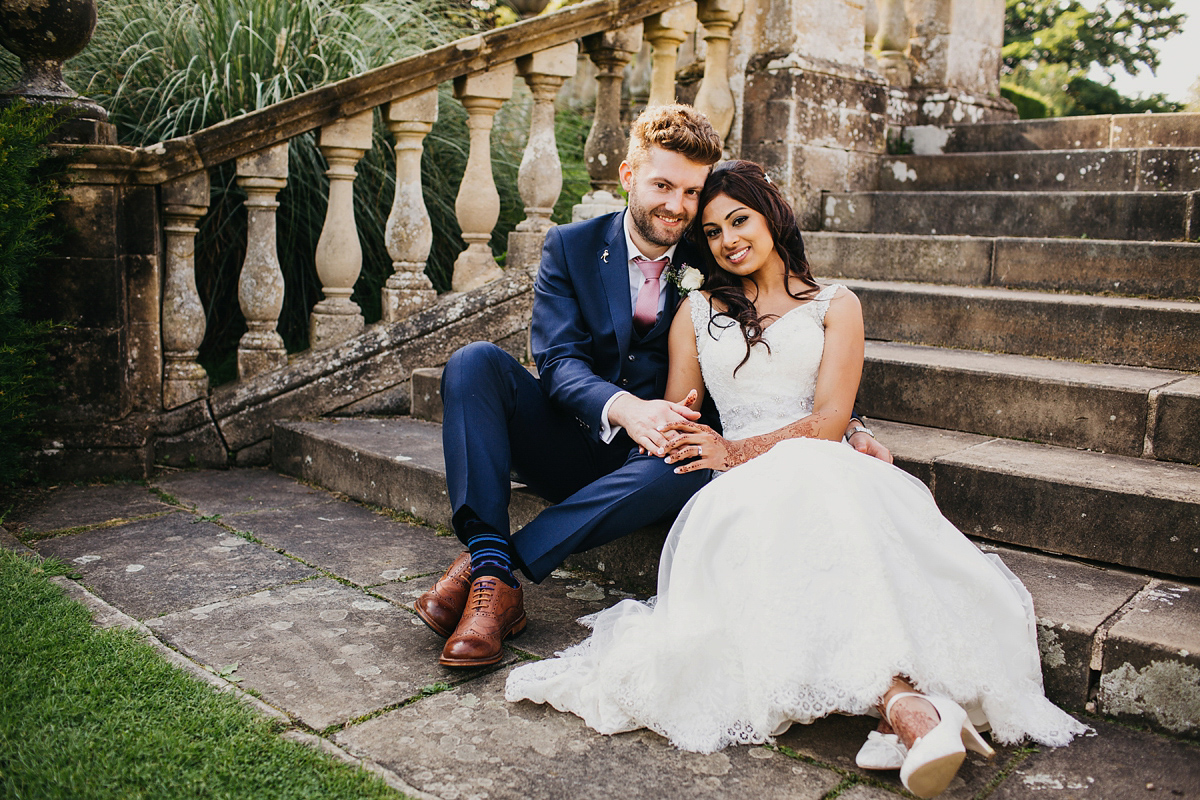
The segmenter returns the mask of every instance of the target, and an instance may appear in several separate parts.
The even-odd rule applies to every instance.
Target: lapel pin
[[[601,256],[602,261],[607,264],[609,255],[609,250],[605,249]]]

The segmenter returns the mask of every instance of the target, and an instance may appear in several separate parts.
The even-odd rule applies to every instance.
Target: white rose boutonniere
[[[700,288],[704,279],[703,273],[699,270],[684,263],[672,267],[667,279],[676,286],[682,296],[686,297],[690,292]]]

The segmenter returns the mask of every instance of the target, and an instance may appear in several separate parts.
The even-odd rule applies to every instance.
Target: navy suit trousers
[[[597,441],[578,420],[554,405],[528,370],[503,350],[491,343],[476,342],[461,349],[450,358],[441,380],[444,409],[443,438],[449,495],[457,524],[465,507],[500,533],[509,533],[510,475],[515,472],[531,489],[555,504],[510,537],[527,576],[539,583],[570,554],[608,543],[643,526],[675,515],[711,475],[706,469],[680,475],[660,458],[642,455],[629,437],[621,432],[610,445]]]

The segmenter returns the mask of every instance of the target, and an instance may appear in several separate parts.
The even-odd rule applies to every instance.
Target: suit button
[[[628,360],[632,362],[636,360],[636,356],[632,354],[628,356]]]
[[[623,378],[618,381],[618,385],[623,386],[627,386],[629,382],[628,378]]]

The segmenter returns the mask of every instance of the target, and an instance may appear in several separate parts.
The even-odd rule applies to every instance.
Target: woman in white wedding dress
[[[885,722],[858,754],[861,766],[900,769],[905,788],[930,798],[947,787],[965,756],[965,747],[991,754],[974,725],[990,725],[992,738],[1010,744],[1026,738],[1058,747],[1087,728],[1044,698],[1032,605],[1027,591],[997,557],[983,554],[941,515],[925,485],[892,465],[857,452],[840,441],[849,420],[864,361],[863,325],[858,299],[842,285],[820,288],[811,277],[792,210],[756,164],[737,160],[716,167],[702,193],[694,230],[712,253],[702,291],[689,293],[671,326],[668,399],[687,398],[696,409],[707,388],[720,412],[724,436],[694,422],[670,426],[668,458],[681,470],[714,469],[720,472],[680,513],[667,538],[660,561],[656,602],[624,601],[594,617],[592,637],[556,657],[514,668],[505,691],[509,701],[527,699],[575,713],[601,734],[649,727],[683,749],[709,753],[731,744],[766,742],[793,723],[807,723],[831,713],[880,714]]]

